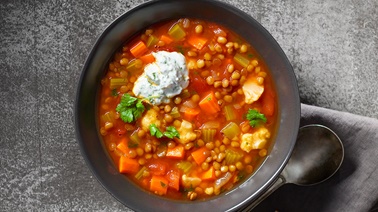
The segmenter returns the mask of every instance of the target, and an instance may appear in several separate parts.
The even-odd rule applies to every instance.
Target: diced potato
[[[264,85],[262,84],[260,85],[255,78],[249,78],[244,84],[242,87],[245,97],[245,103],[250,104],[251,104],[259,99],[264,91]]]
[[[241,139],[241,143],[240,148],[245,151],[248,152],[249,152],[254,149],[260,149],[264,148],[267,142],[267,139],[270,138],[270,132],[265,128],[261,128],[256,131],[257,132],[251,133],[247,133],[242,135]]]
[[[178,139],[179,142],[183,144],[189,143],[190,142],[196,139],[197,135],[196,134],[193,130],[193,127],[191,123],[185,120],[183,120],[179,129],[178,130],[178,131],[180,135],[180,139]]]
[[[149,131],[149,127],[151,124],[155,124],[158,127],[160,127],[161,123],[158,112],[156,110],[152,109],[149,109],[142,118],[141,122],[141,126],[143,130],[148,131]]]

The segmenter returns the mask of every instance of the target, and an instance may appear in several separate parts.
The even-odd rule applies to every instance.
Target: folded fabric
[[[378,120],[348,113],[302,104],[301,107],[301,126],[311,124],[320,124],[328,127],[334,131],[341,139],[345,149],[345,155],[343,163],[337,173],[332,177],[326,181],[320,184],[312,186],[298,186],[291,184],[287,184],[281,187],[256,207],[253,211],[277,211],[284,212],[307,211],[326,212],[349,211],[353,212],[366,211],[378,211]]]

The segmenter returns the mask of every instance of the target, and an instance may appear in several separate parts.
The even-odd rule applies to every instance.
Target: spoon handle
[[[240,209],[239,212],[249,212],[251,211],[259,204],[265,199],[269,196],[277,189],[281,186],[285,184],[286,182],[285,178],[281,175],[278,178],[270,188],[269,186],[269,189],[254,201],[250,204],[249,204],[244,208]]]

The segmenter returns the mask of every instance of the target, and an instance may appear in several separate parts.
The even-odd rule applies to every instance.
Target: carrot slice
[[[208,169],[210,170],[208,170],[204,173],[203,174],[201,178],[203,179],[201,180],[214,180],[216,179],[215,170],[213,166]]]
[[[191,121],[192,120],[200,113],[200,110],[197,108],[192,108],[186,107],[188,108],[185,108],[183,116],[185,120]]]
[[[204,146],[192,152],[191,155],[196,163],[199,165],[203,163],[210,154],[208,153],[210,153],[208,149]]]
[[[129,157],[125,157],[121,156],[119,160],[119,172],[122,173],[129,173],[133,174],[138,172],[139,168],[139,162],[138,164],[137,160],[128,158]]]
[[[167,176],[169,183],[168,182],[169,187],[175,189],[177,191],[179,191],[180,179],[180,172],[175,170],[172,170],[167,173]]]
[[[183,159],[185,155],[185,151],[184,146],[180,145],[178,145],[172,148],[168,148],[166,155],[166,157],[174,159]]]
[[[144,55],[139,58],[143,61],[144,64],[148,64],[153,62],[155,61],[155,57],[150,53],[145,55]]]
[[[219,106],[216,98],[215,97],[213,92],[211,92],[203,98],[199,103],[199,105],[202,110],[203,111],[209,114],[214,114],[220,111],[220,107]]]
[[[130,48],[130,51],[133,56],[137,58],[141,56],[147,52],[148,50],[148,49],[144,42],[143,41],[139,41]]]
[[[168,187],[169,183],[167,179],[163,176],[159,176],[153,175],[155,176],[152,176],[150,184],[150,190],[159,195],[165,195],[167,192]]]
[[[188,43],[199,50],[200,50],[204,47],[207,42],[207,39],[202,37],[194,36],[190,36],[192,37],[188,38]]]
[[[173,39],[166,35],[162,35],[160,38],[160,40],[164,42],[166,44],[170,44],[173,40]]]

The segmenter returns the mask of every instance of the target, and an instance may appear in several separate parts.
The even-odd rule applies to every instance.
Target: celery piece
[[[127,70],[128,71],[132,73],[134,73],[140,71],[141,71],[141,70],[143,66],[143,64],[142,60],[138,59],[133,59],[135,60],[132,60],[128,63],[126,68]]]
[[[193,165],[191,162],[187,161],[180,161],[177,165],[177,167],[183,171],[184,173],[188,173],[191,169]]]
[[[214,137],[216,133],[216,129],[207,128],[203,128],[202,131],[203,140],[206,142],[210,142],[214,140]]]
[[[225,136],[230,139],[232,139],[236,136],[240,134],[240,130],[239,126],[235,123],[233,122],[231,122],[225,126],[221,131],[224,135]]]
[[[180,113],[178,109],[178,107],[173,107],[170,113],[170,115],[174,118],[179,118],[180,117]]]
[[[101,117],[104,122],[108,122],[113,123],[115,119],[115,115],[113,111],[109,111],[107,112],[101,116]]]
[[[234,61],[241,65],[241,66],[246,67],[247,67],[250,61],[245,57],[242,54],[236,53],[234,57]]]
[[[240,160],[243,156],[243,155],[231,149],[226,149],[225,152],[225,157],[224,162],[225,160],[226,165],[230,165],[234,164]]]
[[[135,177],[138,181],[139,180],[143,177],[144,172],[148,170],[147,167],[143,166],[135,175]]]
[[[151,47],[155,45],[159,40],[160,39],[154,36],[155,35],[150,35],[148,39],[146,45],[148,46],[146,47]]]
[[[227,122],[228,121],[234,120],[236,117],[235,111],[233,106],[231,105],[226,105],[223,109]]]
[[[111,78],[110,81],[110,87],[111,89],[118,88],[122,86],[127,84],[127,82],[128,82],[126,78]]]
[[[184,31],[178,23],[177,23],[171,27],[168,32],[168,33],[173,39],[178,40],[179,40],[185,37],[186,35],[185,31]]]
[[[131,134],[130,139],[130,141],[128,143],[128,147],[130,148],[134,148],[138,147],[141,141],[138,135],[137,130],[136,130]]]

